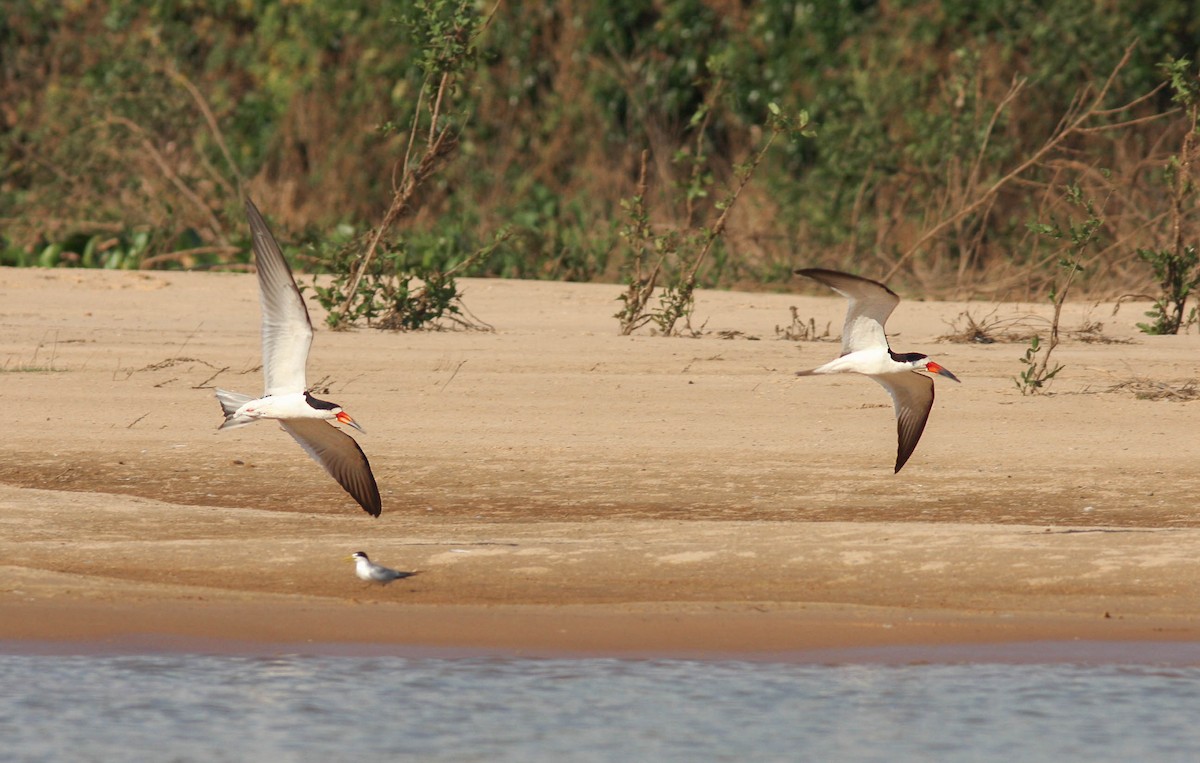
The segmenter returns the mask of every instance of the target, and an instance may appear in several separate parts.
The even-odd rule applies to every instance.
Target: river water
[[[841,650],[786,659],[704,659],[522,658],[506,656],[340,655],[336,653],[261,656],[193,653],[40,653],[34,644],[0,644],[0,761],[317,761],[365,759],[431,761],[1037,761],[1192,761],[1200,759],[1200,644],[1146,645],[1144,652],[1098,645],[1015,645],[992,655],[973,648]]]

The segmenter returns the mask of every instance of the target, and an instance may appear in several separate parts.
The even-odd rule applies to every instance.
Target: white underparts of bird
[[[356,576],[364,581],[381,585],[386,585],[395,580],[410,577],[419,573],[415,571],[407,572],[398,571],[372,562],[364,552],[358,551],[348,557],[356,562]]]
[[[915,450],[925,427],[934,401],[933,379],[918,372],[925,371],[959,381],[955,375],[922,353],[899,354],[892,351],[887,341],[884,326],[901,298],[881,283],[850,274],[825,269],[798,269],[794,273],[816,280],[848,299],[849,303],[842,335],[842,353],[840,357],[814,369],[797,372],[798,376],[846,373],[859,373],[869,377],[884,387],[892,398],[897,422],[898,444],[895,473],[901,469]]]
[[[246,211],[251,231],[262,313],[262,344],[265,391],[260,398],[219,389],[215,392],[226,418],[218,429],[230,429],[250,424],[261,419],[273,419],[370,514],[377,517],[381,512],[381,497],[367,457],[354,438],[332,425],[333,421],[364,431],[340,405],[313,397],[306,386],[306,365],[313,334],[309,315],[290,269],[278,245],[254,204],[247,199]]]

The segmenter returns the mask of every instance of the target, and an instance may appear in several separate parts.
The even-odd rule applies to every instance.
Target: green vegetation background
[[[423,190],[419,208],[397,231],[413,263],[446,268],[484,246],[503,225],[514,230],[470,274],[616,282],[625,262],[622,201],[636,192],[641,151],[650,149],[648,205],[654,225],[687,227],[712,218],[720,191],[761,139],[769,102],[811,115],[818,138],[776,146],[730,217],[728,232],[700,275],[703,285],[771,288],[799,264],[833,266],[906,281],[935,295],[1035,299],[1056,267],[1038,247],[1026,223],[1063,215],[1061,187],[1072,182],[1103,202],[1105,245],[1081,273],[1076,289],[1116,295],[1150,288],[1155,276],[1136,250],[1164,247],[1171,237],[1168,181],[1161,175],[1191,126],[1177,115],[1160,63],[1170,58],[1198,58],[1200,13],[1194,0],[1016,0],[740,2],[733,0],[503,0],[478,4],[477,12],[495,14],[477,40],[477,61],[455,96],[465,118],[456,155]],[[124,2],[9,0],[0,16],[0,263],[129,267],[210,267],[246,261],[247,237],[237,189],[245,188],[291,245],[315,241],[302,265],[318,271],[327,242],[346,241],[379,221],[389,203],[408,132],[381,127],[410,124],[423,82],[409,18],[429,0],[372,3],[343,0],[147,0]],[[926,239],[935,221],[948,219],[1045,144],[1080,93],[1100,90],[1132,43],[1132,54],[1116,75],[1091,126],[1046,154],[982,205]],[[1196,225],[1190,206],[1181,224]]]

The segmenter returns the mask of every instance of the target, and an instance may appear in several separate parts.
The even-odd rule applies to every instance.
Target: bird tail
[[[236,413],[245,403],[255,398],[247,395],[217,388],[215,393],[225,416],[225,420],[218,429],[228,429],[252,423],[255,419],[247,416],[237,417]]]

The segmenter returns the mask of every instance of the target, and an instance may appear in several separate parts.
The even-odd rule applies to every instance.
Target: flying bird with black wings
[[[899,472],[915,450],[928,420],[934,399],[934,379],[918,372],[926,371],[959,381],[955,375],[922,353],[894,353],[887,342],[884,325],[901,298],[882,283],[846,273],[822,269],[798,269],[795,273],[818,281],[849,300],[842,336],[842,355],[828,363],[810,370],[797,372],[798,376],[844,373],[860,373],[882,385],[893,399],[899,440],[894,472]]]
[[[225,415],[221,430],[243,426],[262,419],[273,419],[356,500],[365,511],[376,517],[381,514],[381,498],[368,459],[354,439],[330,423],[334,421],[364,431],[339,404],[315,398],[306,385],[306,365],[313,334],[310,318],[291,271],[279,247],[255,205],[247,199],[246,211],[251,231],[262,313],[262,344],[265,391],[260,398],[219,389],[215,392]]]

